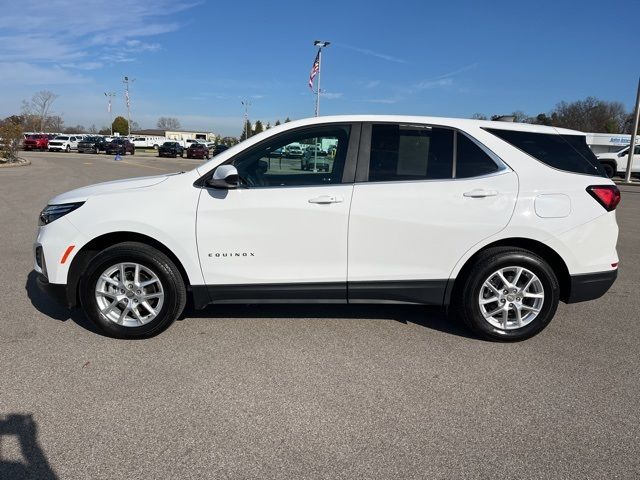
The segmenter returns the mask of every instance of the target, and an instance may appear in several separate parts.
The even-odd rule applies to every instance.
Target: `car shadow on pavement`
[[[80,309],[70,309],[62,305],[48,295],[40,289],[37,283],[37,273],[33,269],[27,277],[25,288],[28,297],[32,304],[38,311],[51,318],[64,322],[70,320],[82,327],[94,333],[104,336],[102,332],[89,321]]]
[[[37,439],[37,425],[31,414],[10,414],[5,416],[0,416],[0,478],[13,480],[32,479],[53,480],[58,478],[49,463]],[[2,443],[5,438],[13,435],[19,444],[22,457],[24,461],[11,460],[3,457]]]
[[[282,318],[329,319],[359,319],[390,320],[405,324],[411,323],[453,335],[476,339],[469,330],[459,322],[449,319],[442,308],[413,305],[355,304],[255,304],[211,305],[202,310],[196,310],[189,301],[179,320],[186,320],[190,318]],[[40,312],[52,318],[63,322],[70,320],[83,328],[100,335],[105,336],[83,313],[80,309],[68,309],[40,290],[37,284],[37,272],[31,271],[27,278],[25,288],[32,305]]]
[[[195,310],[188,304],[180,319],[199,318],[270,318],[283,319],[287,318],[322,319],[331,319],[390,320],[405,324],[413,324],[450,334],[467,338],[478,339],[466,327],[456,320],[450,319],[442,308],[413,305],[373,304],[258,304],[236,305],[211,305],[202,310]]]

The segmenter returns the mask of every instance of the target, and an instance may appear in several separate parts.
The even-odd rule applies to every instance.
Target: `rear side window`
[[[456,178],[467,178],[487,175],[498,171],[500,168],[492,158],[475,143],[462,133],[457,133]]]
[[[605,176],[598,160],[587,145],[585,136],[575,135],[547,134],[496,129],[486,129],[491,133],[528,154],[544,164],[560,170],[581,174]]]
[[[439,179],[451,178],[453,163],[453,130],[431,127],[380,124],[372,126],[370,162],[369,169],[369,181],[387,181],[410,180]]]

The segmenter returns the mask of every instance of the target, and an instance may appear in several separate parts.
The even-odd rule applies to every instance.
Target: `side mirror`
[[[208,185],[215,188],[228,189],[236,189],[239,185],[239,176],[236,167],[232,165],[222,165],[217,167],[211,179],[208,180]]]

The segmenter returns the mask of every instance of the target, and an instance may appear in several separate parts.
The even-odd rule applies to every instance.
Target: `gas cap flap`
[[[542,218],[563,218],[569,216],[571,209],[571,200],[566,194],[544,194],[536,196],[534,204],[536,215]]]

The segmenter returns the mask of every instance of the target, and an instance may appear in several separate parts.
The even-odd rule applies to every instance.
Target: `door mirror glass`
[[[236,167],[232,165],[221,165],[215,170],[211,179],[207,182],[209,186],[216,188],[229,189],[233,189],[239,187],[239,176]]]

